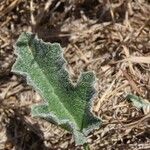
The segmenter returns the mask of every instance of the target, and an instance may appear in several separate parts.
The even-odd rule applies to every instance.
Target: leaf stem
[[[83,146],[84,150],[90,150],[89,144],[87,143],[86,142]]]

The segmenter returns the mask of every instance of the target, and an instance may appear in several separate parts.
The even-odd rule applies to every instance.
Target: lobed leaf
[[[72,84],[71,80],[70,80],[68,71],[67,71],[65,66],[67,62],[64,60],[62,50],[59,44],[55,43],[54,44],[48,43],[43,42],[43,41],[36,38],[35,35],[28,33],[23,33],[19,38],[16,44],[16,53],[18,56],[16,61],[12,68],[13,72],[15,72],[26,76],[28,84],[32,85],[39,93],[45,101],[43,104],[34,105],[32,108],[32,115],[36,117],[40,117],[47,120],[47,121],[52,122],[66,128],[74,134],[75,140],[77,145],[81,145],[87,142],[86,137],[89,132],[95,128],[98,128],[102,121],[92,114],[91,109],[92,99],[96,92],[93,86],[95,79],[94,73],[90,72],[82,73],[79,78],[77,85]]]

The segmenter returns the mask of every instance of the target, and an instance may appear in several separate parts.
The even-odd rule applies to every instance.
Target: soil
[[[14,52],[14,46],[17,39],[22,32],[33,32],[40,38],[47,42],[56,42],[60,43],[64,51],[64,56],[68,63],[67,67],[69,71],[71,79],[75,82],[78,78],[81,71],[94,71],[97,79],[95,87],[98,93],[93,104],[93,113],[102,119],[103,123],[100,128],[90,133],[88,137],[88,142],[91,150],[97,150],[102,149],[111,150],[115,149],[136,150],[146,150],[150,149],[150,107],[139,109],[127,100],[126,96],[129,94],[134,94],[149,102],[150,102],[150,0],[104,0],[49,0],[0,0],[0,150],[61,150],[79,150],[84,148],[81,146],[75,146],[75,142],[71,134],[57,126],[40,119],[31,117],[30,109],[33,104],[42,102],[42,98],[31,86],[27,85],[25,78],[12,72],[11,68],[15,61],[17,56]]]

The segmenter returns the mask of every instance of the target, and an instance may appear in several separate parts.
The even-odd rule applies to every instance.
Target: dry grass
[[[150,19],[149,15],[150,9],[150,4],[149,0],[139,0],[135,1],[129,0],[108,0],[104,1],[100,0],[70,0],[66,1],[62,0],[59,1],[55,0],[50,1],[46,0],[41,0],[40,4],[37,0],[26,1],[24,0],[7,0],[5,1],[0,1],[0,92],[0,148],[5,150],[14,149],[81,149],[83,147],[75,147],[72,136],[61,129],[44,121],[33,119],[30,115],[30,106],[34,103],[41,101],[40,97],[31,87],[27,86],[23,78],[13,74],[10,71],[15,58],[13,46],[19,34],[23,31],[30,31],[35,32],[38,36],[46,41],[61,43],[65,53],[65,57],[68,62],[68,68],[72,79],[76,80],[81,71],[94,70],[97,77],[97,82],[96,87],[98,91],[98,96],[94,101],[93,112],[104,120],[102,127],[90,134],[89,139],[90,146],[92,150],[107,149],[150,149],[150,109],[146,114],[133,106],[126,99],[126,94],[131,93],[140,96],[144,99],[150,101]]]

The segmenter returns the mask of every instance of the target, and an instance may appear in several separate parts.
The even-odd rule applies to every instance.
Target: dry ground
[[[150,0],[57,0],[0,0],[0,150],[16,150],[67,149],[82,149],[82,147],[75,147],[72,135],[54,125],[48,123],[31,117],[30,112],[30,106],[35,103],[41,101],[40,97],[31,86],[26,85],[25,79],[11,72],[11,67],[16,58],[13,46],[16,40],[22,31],[32,31],[45,41],[56,42],[60,42],[64,50],[65,57],[68,62],[68,68],[72,79],[76,80],[81,71],[94,70],[97,78],[96,87],[98,91],[98,95],[93,106],[93,110],[95,114],[103,119],[103,124],[100,128],[89,135],[88,141],[92,150],[107,149],[143,150],[150,149],[150,107],[143,111],[136,108],[126,100],[127,93],[131,93],[150,101]]]

